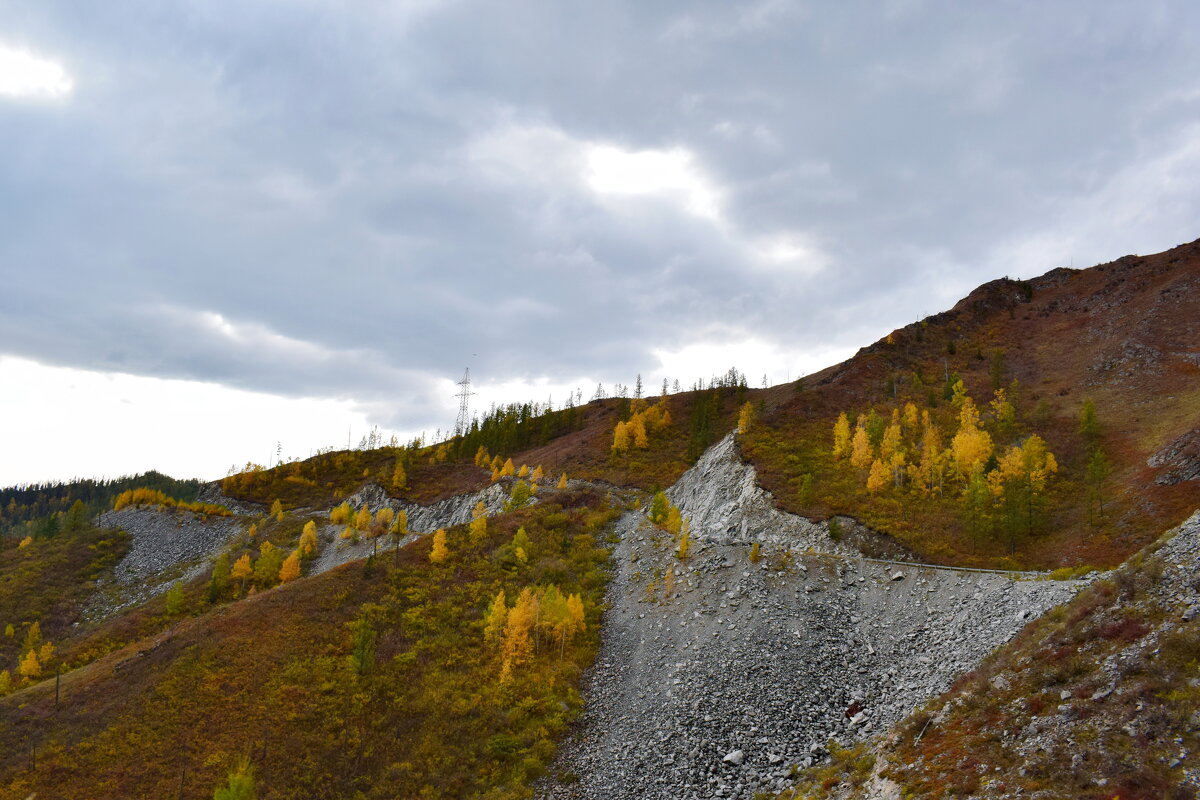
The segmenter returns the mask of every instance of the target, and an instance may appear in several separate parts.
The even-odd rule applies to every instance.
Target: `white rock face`
[[[857,554],[853,549],[829,539],[827,523],[817,523],[778,510],[770,493],[758,486],[755,468],[741,461],[734,432],[709,449],[665,494],[690,521],[693,540],[726,545],[747,545],[753,542],[802,550],[810,547],[817,551],[845,555]]]

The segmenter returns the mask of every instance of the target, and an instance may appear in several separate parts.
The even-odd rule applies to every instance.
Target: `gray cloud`
[[[653,349],[679,349],[721,323],[787,348],[853,346],[946,305],[974,285],[1002,274],[1031,275],[1072,259],[1077,266],[1195,238],[1200,200],[1200,58],[1190,38],[1200,12],[1184,2],[965,5],[952,3],[845,4],[837,10],[777,1],[739,5],[459,3],[417,5],[305,3],[78,3],[0,3],[1,43],[22,44],[63,62],[76,80],[76,93],[61,105],[0,101],[0,350],[50,363],[202,380],[296,396],[352,397],[394,427],[431,427],[445,403],[435,379],[454,374],[473,352],[476,373],[495,381],[597,375],[611,382],[654,367]],[[594,147],[691,154],[672,187],[644,194],[599,193],[588,181]]]

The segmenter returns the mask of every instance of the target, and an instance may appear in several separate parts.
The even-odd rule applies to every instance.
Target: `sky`
[[[1200,235],[1200,7],[1193,2],[760,2],[732,3],[215,0],[0,1],[0,485],[159,470],[181,477],[220,478],[232,465],[295,457],[356,441],[374,426],[403,440],[454,426],[456,381],[470,367],[476,408],[528,399],[560,405],[571,391],[669,379],[686,385],[736,366],[755,385],[781,383],[837,362],[896,328],[948,307],[980,283],[1163,250]]]

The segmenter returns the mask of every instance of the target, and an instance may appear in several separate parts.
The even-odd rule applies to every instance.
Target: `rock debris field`
[[[585,685],[586,712],[563,748],[538,796],[566,800],[589,798],[744,798],[788,788],[792,765],[807,766],[823,758],[829,738],[845,743],[885,729],[971,668],[1035,617],[1072,596],[1082,583],[1017,578],[1007,575],[882,563],[851,556],[810,521],[788,518],[765,499],[727,439],[713,449],[668,493],[695,524],[693,554],[681,563],[669,536],[651,526],[639,510],[621,518],[600,653]],[[751,563],[746,536],[769,542],[759,563]]]

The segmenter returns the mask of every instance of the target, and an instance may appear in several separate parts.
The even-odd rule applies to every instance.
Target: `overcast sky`
[[[455,380],[470,365],[481,403],[595,393],[595,384],[677,378],[684,384],[738,365],[756,384],[781,382],[840,360],[894,328],[945,308],[982,281],[1162,250],[1200,235],[1200,6],[1192,2],[602,2],[336,2],[332,0],[0,1],[0,484],[159,469],[181,476],[219,477],[230,464],[306,455],[377,425],[404,437],[453,425]]]

